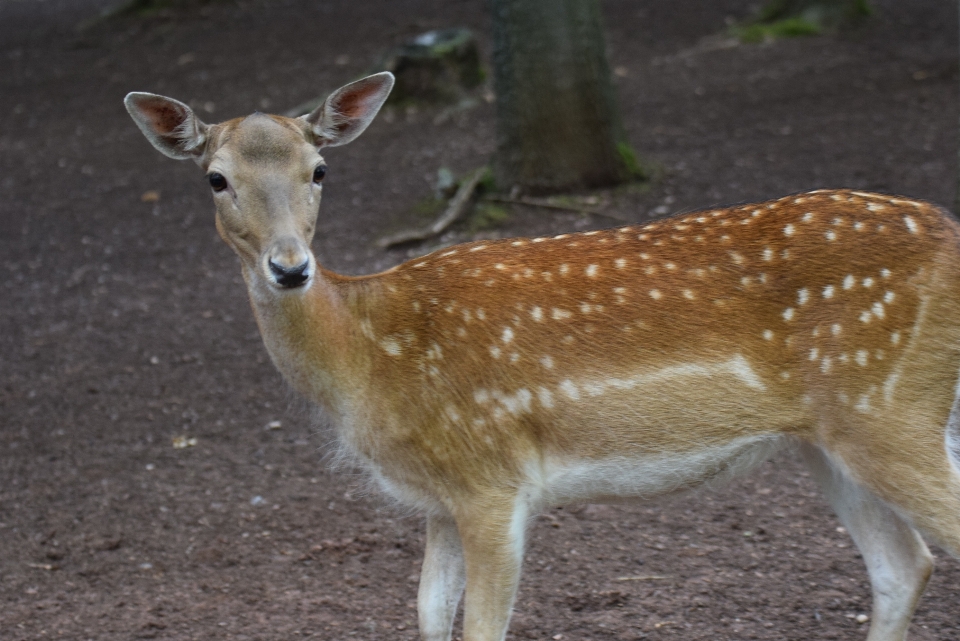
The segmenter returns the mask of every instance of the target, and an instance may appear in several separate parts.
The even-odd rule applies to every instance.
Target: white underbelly
[[[614,456],[598,460],[547,458],[541,465],[531,466],[528,478],[531,503],[540,503],[543,507],[583,501],[606,501],[635,498],[645,499],[694,488],[705,483],[718,483],[747,472],[787,445],[789,441],[787,437],[772,435],[761,435],[740,438],[721,445],[697,449],[683,453],[671,453],[636,456]]]

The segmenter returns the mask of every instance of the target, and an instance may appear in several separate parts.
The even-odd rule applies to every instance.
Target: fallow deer
[[[655,497],[741,474],[784,447],[799,450],[862,553],[873,585],[873,612],[868,641],[902,641],[933,564],[920,532],[960,558],[960,227],[948,213],[926,202],[857,191],[815,191],[762,203],[700,211],[650,223],[549,237],[478,241],[446,248],[374,275],[348,278],[320,268],[311,250],[326,164],[317,150],[350,142],[368,126],[390,92],[394,78],[383,72],[340,88],[311,114],[296,119],[259,114],[207,126],[182,102],[152,94],[130,93],[124,104],[149,141],[168,157],[194,160],[204,169],[213,192],[218,233],[238,253],[253,310],[268,352],[288,382],[332,417],[340,439],[390,495],[427,513],[427,541],[418,596],[420,634],[425,641],[447,641],[465,587],[464,640],[501,641],[505,636],[519,578],[527,521],[542,508],[576,501]]]

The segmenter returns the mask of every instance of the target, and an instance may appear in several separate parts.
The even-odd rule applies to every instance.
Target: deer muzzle
[[[275,242],[266,254],[266,275],[269,282],[281,289],[293,289],[304,286],[309,280],[313,274],[311,255],[308,248],[301,241],[291,238],[286,238]]]

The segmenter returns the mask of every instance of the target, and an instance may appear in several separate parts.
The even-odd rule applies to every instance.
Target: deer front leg
[[[466,572],[466,591],[464,611],[464,641],[504,641],[518,586],[523,554],[527,513],[527,507],[522,500],[514,496],[457,518],[463,547]]]
[[[456,524],[450,515],[428,515],[427,522],[427,535],[425,555],[421,572],[418,594],[418,609],[420,636],[423,641],[449,641],[456,612],[464,588],[465,578],[463,550]]]

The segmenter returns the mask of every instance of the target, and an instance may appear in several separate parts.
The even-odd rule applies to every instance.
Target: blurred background
[[[324,421],[293,396],[270,364],[248,309],[237,260],[215,235],[209,189],[195,164],[172,162],[152,149],[122,108],[127,91],[159,92],[190,104],[205,121],[216,122],[253,112],[301,113],[343,83],[388,67],[405,79],[398,94],[363,136],[347,147],[324,150],[329,167],[315,248],[324,266],[349,274],[370,273],[458,241],[609,227],[720,204],[761,200],[808,189],[842,187],[902,194],[950,206],[955,197],[958,111],[958,6],[937,0],[840,1],[654,0],[222,0],[0,0],[0,639],[416,639],[415,595],[424,534],[422,520],[384,503],[352,470],[329,471]],[[575,506],[546,513],[535,522],[510,639],[852,639],[865,637],[870,593],[862,561],[801,467],[785,456],[731,486],[643,506]],[[960,564],[936,551],[939,565],[910,635],[922,641],[960,639],[957,594]]]

